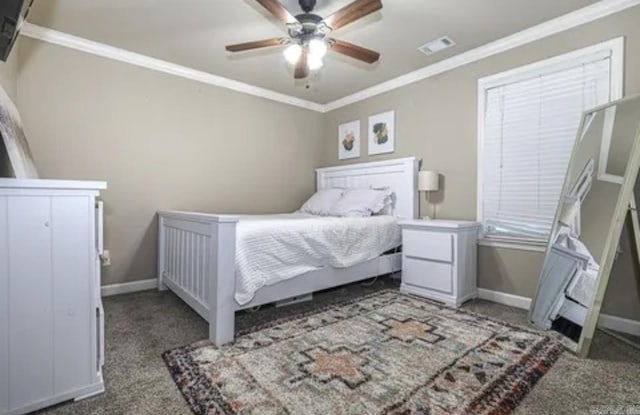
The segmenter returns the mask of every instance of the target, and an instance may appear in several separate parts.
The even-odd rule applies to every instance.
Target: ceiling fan
[[[316,4],[316,0],[298,0],[303,13],[294,16],[288,12],[278,0],[255,0],[287,26],[289,37],[274,38],[226,46],[226,50],[230,52],[238,52],[274,46],[288,45],[284,52],[285,59],[295,67],[294,75],[296,79],[302,79],[307,77],[310,71],[316,70],[322,67],[324,57],[329,49],[370,64],[379,61],[380,53],[347,42],[328,37],[329,33],[383,8],[381,0],[357,0],[324,19],[312,12]]]

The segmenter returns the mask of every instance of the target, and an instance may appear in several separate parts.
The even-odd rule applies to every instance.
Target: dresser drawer
[[[403,232],[403,251],[405,255],[416,258],[427,259],[445,262],[453,262],[453,235],[445,232],[434,232],[410,229],[405,229]]]
[[[423,288],[434,290],[449,294],[453,292],[453,267],[451,264],[436,262],[408,257],[403,257],[403,273],[402,277],[403,283],[409,284]]]

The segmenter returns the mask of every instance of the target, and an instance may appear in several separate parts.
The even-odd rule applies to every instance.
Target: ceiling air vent
[[[444,36],[440,38],[432,41],[418,48],[420,51],[426,55],[430,55],[445,49],[453,46],[456,44],[449,36]]]

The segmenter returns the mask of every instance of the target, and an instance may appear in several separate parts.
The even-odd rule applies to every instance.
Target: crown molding
[[[111,46],[26,22],[22,28],[20,34],[27,37],[91,54],[168,74],[204,83],[286,104],[319,112],[324,112],[324,106],[320,104],[227,78],[215,75],[202,71]]]
[[[495,41],[409,73],[358,92],[326,104],[323,111],[328,112],[402,87],[486,58],[573,28],[630,8],[640,4],[640,0],[602,0],[591,5],[548,21]]]
[[[326,104],[317,103],[187,67],[93,41],[29,23],[25,23],[20,34],[35,39],[84,52],[207,84],[322,113],[328,112],[405,86],[518,47],[599,19],[635,6],[640,5],[640,0],[602,0],[591,5],[532,27],[522,31],[398,77]]]

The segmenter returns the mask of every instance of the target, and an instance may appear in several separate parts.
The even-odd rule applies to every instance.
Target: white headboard
[[[387,187],[393,190],[396,197],[395,216],[401,219],[414,219],[418,217],[418,203],[417,180],[420,159],[414,157],[403,158],[374,162],[362,163],[316,169],[317,179],[317,189],[336,187],[352,188],[357,187]]]

